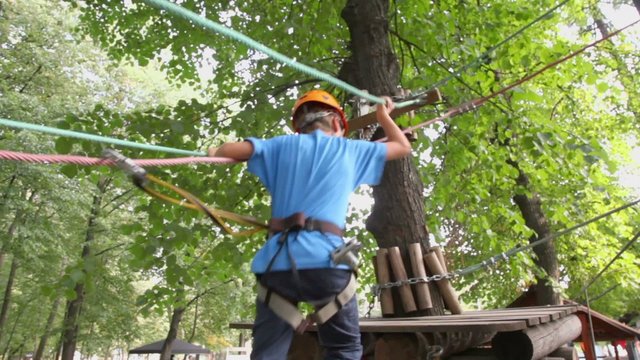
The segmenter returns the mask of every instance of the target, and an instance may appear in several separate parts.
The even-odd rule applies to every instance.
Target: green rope
[[[434,89],[447,83],[455,77],[460,75],[468,69],[477,66],[481,61],[485,61],[491,53],[501,46],[505,44],[531,27],[543,19],[548,17],[559,8],[566,4],[571,0],[565,0],[560,3],[524,26],[500,42],[491,47],[479,56],[473,61],[465,65],[456,71],[454,71],[451,75],[444,79],[439,81],[430,87],[430,90]]]
[[[169,1],[165,0],[142,0],[147,4],[156,8],[164,10],[172,14],[190,21],[204,28],[234,39],[283,63],[290,66],[299,71],[334,85],[346,91],[375,103],[381,104],[385,103],[384,99],[370,94],[328,74],[298,62],[254,40],[243,34],[201,16]],[[394,107],[401,108],[421,102],[418,100],[410,100],[408,101],[396,103]]]
[[[21,122],[0,118],[0,125],[27,130],[41,132],[61,136],[77,138],[86,140],[106,143],[155,151],[159,151],[184,155],[197,156],[206,156],[206,153],[172,148],[163,146],[159,146],[148,144],[138,143],[130,141],[110,138],[102,136],[66,130],[28,123]]]

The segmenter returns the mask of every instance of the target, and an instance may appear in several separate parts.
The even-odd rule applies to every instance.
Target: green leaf
[[[72,147],[73,143],[68,139],[63,137],[59,137],[55,142],[55,148],[57,153],[63,154],[67,154],[71,152]]]

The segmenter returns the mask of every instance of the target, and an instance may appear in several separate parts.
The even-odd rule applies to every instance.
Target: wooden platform
[[[459,315],[430,316],[424,317],[396,318],[360,318],[360,324],[361,333],[425,333],[448,332],[501,332],[522,330],[529,327],[545,323],[561,318],[578,311],[578,305],[562,305],[558,306],[517,308],[493,310],[469,311]],[[232,329],[251,329],[254,324],[250,322],[239,322],[229,324]],[[316,326],[311,326],[307,331],[313,332],[317,331]]]

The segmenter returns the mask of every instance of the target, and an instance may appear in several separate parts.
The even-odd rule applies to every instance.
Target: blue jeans
[[[298,270],[300,280],[297,287],[291,271],[282,271],[270,272],[259,278],[263,285],[294,302],[304,301],[311,302],[323,300],[342,291],[351,277],[351,272],[346,270],[332,269],[311,269],[307,270]],[[329,320],[318,328],[319,343],[324,350],[324,359],[334,359],[357,360],[361,359],[362,352],[357,301],[355,295],[344,307]],[[290,325],[277,316],[262,301],[257,301],[256,318],[253,330],[253,349],[251,355],[251,360],[285,360],[294,332]]]

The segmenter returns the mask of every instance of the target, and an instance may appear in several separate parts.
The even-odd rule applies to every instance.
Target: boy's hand
[[[391,113],[391,112],[395,107],[395,105],[391,98],[386,96],[381,97],[385,100],[385,104],[378,104],[377,107],[376,112],[377,110],[378,115],[387,115]]]
[[[217,147],[212,147],[208,149],[208,156],[211,157],[216,157],[216,154],[219,148]]]

